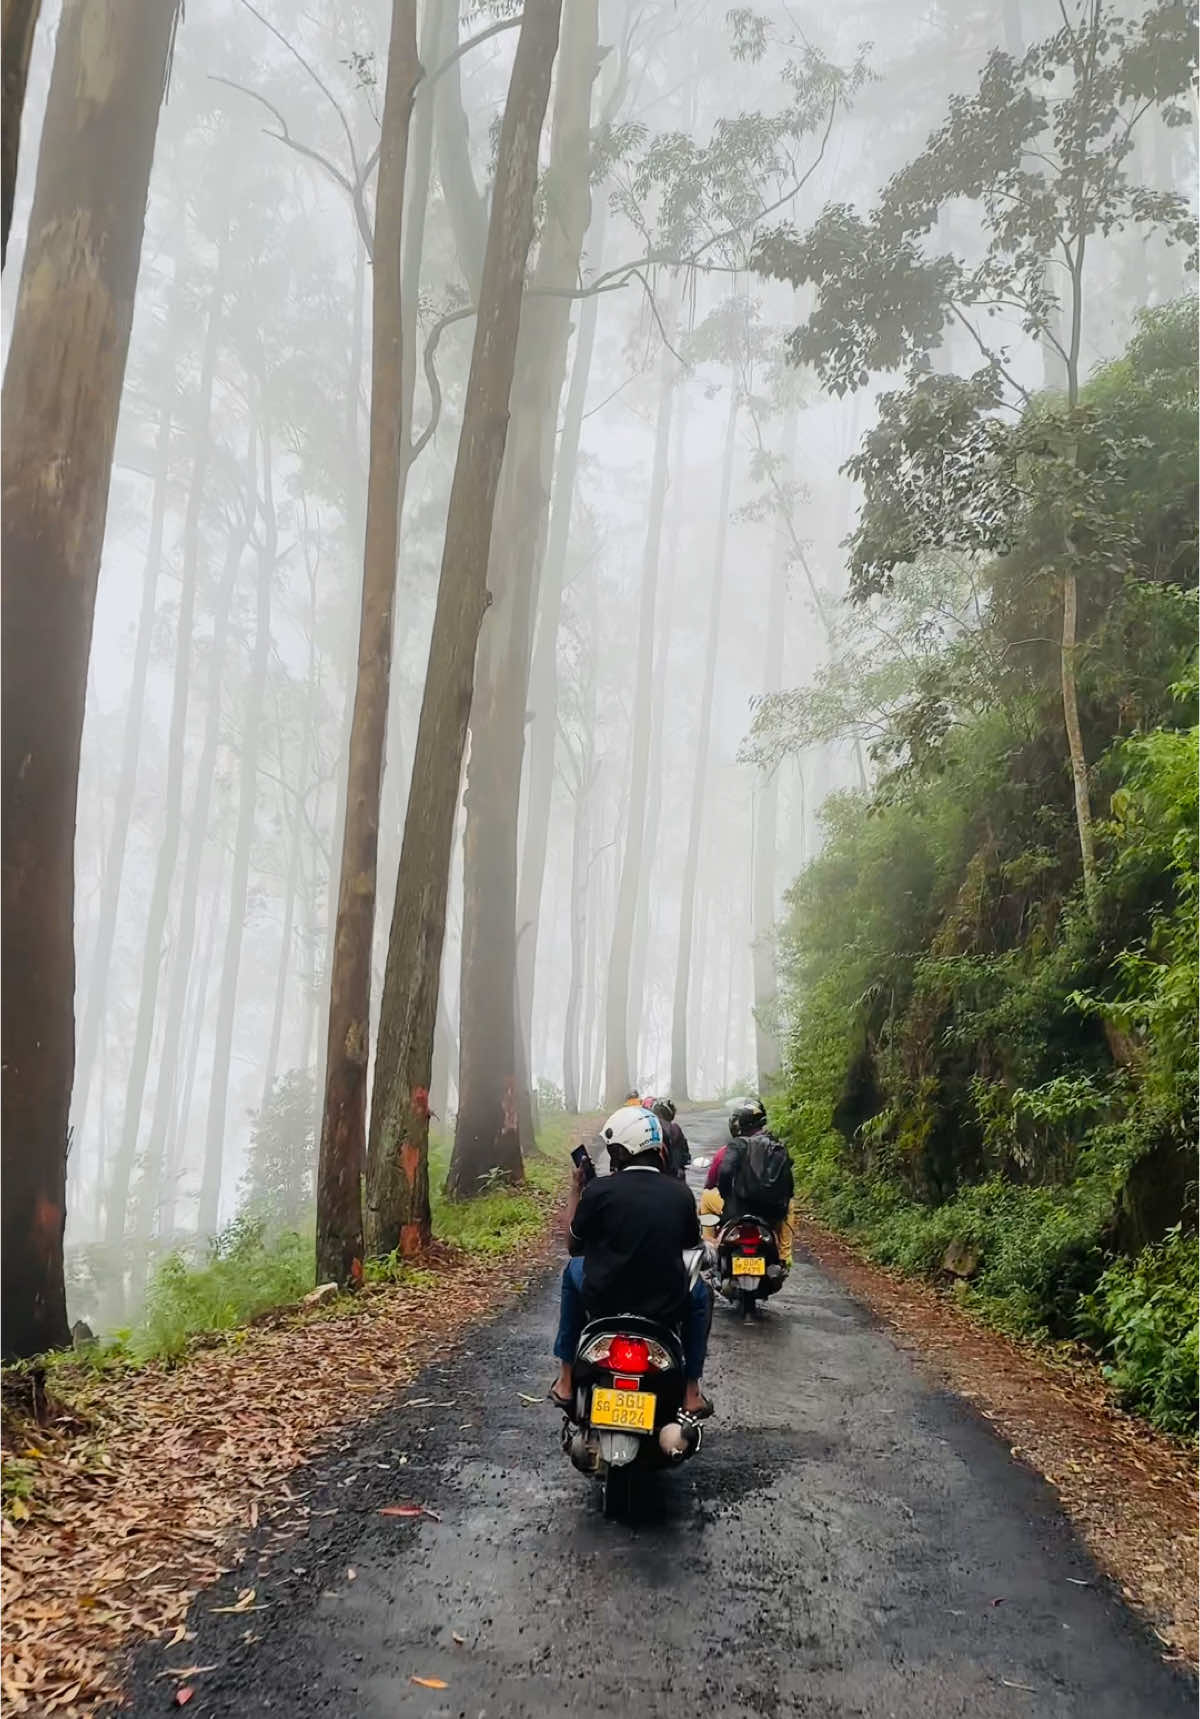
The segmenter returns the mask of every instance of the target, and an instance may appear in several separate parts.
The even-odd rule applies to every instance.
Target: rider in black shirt
[[[683,1410],[699,1417],[713,1412],[700,1387],[710,1317],[709,1291],[701,1281],[689,1292],[683,1250],[700,1245],[700,1229],[693,1196],[683,1183],[663,1173],[662,1127],[657,1117],[641,1107],[628,1106],[612,1115],[603,1131],[614,1173],[584,1185],[582,1171],[576,1171],[568,1237],[569,1262],[563,1274],[560,1320],[554,1351],[562,1366],[550,1396],[559,1406],[568,1407],[571,1399],[571,1369],[582,1328],[588,1317],[633,1312],[682,1329],[687,1375]]]

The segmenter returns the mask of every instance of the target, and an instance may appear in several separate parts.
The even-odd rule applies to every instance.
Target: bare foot
[[[571,1368],[564,1364],[561,1368],[554,1385],[551,1393],[564,1400],[571,1399],[573,1382]]]

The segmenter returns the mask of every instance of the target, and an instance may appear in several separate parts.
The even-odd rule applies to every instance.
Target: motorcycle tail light
[[[754,1255],[758,1250],[758,1242],[756,1237],[752,1240],[742,1239],[740,1244],[743,1255]]]
[[[650,1363],[648,1345],[643,1339],[617,1335],[611,1339],[608,1364],[615,1372],[641,1374],[649,1370]]]

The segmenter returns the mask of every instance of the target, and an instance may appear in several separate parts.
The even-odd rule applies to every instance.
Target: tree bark
[[[277,524],[272,488],[272,458],[268,431],[262,430],[263,503],[263,539],[258,552],[255,638],[240,746],[239,810],[235,836],[229,909],[219,991],[197,1225],[200,1235],[212,1235],[218,1227],[229,1081],[257,795],[259,739],[271,650],[271,601],[277,558]]]
[[[645,823],[645,801],[648,781],[657,587],[667,480],[671,422],[676,381],[674,357],[665,344],[661,356],[658,410],[642,570],[627,825],[610,946],[605,1015],[605,1101],[616,1106],[631,1087],[632,1076],[627,1027],[629,1010],[631,957],[637,898],[642,879]]]
[[[723,588],[728,518],[736,443],[736,428],[740,399],[736,375],[731,373],[718,511],[704,677],[700,702],[696,763],[692,791],[688,841],[681,890],[680,924],[672,1022],[671,1085],[676,1103],[688,1097],[688,1011],[696,885],[706,792]]]
[[[317,1280],[349,1283],[360,1273],[363,1250],[361,1179],[364,1165],[372,951],[375,911],[381,786],[388,715],[400,500],[403,462],[404,374],[402,283],[403,207],[410,121],[420,71],[416,34],[416,0],[393,0],[376,209],[373,279],[370,449],[357,677],[350,743],[335,942],[331,975],[324,1098],[317,1185]]]
[[[1096,918],[1098,884],[1088,768],[1078,711],[1076,680],[1077,626],[1077,578],[1070,565],[1062,579],[1063,611],[1060,658],[1060,673],[1064,718],[1071,766],[1084,895],[1089,917]],[[1082,280],[1084,240],[1079,238],[1071,274],[1071,335],[1067,367],[1068,407],[1074,412],[1079,400],[1079,361],[1082,331]],[[1069,525],[1065,544],[1068,562],[1074,559],[1074,546]]]
[[[168,495],[171,412],[170,402],[161,411],[155,453],[154,491],[128,706],[125,721],[120,769],[102,879],[95,944],[82,999],[83,1014],[72,1106],[73,1123],[77,1130],[85,1124],[98,1040],[106,1006],[125,857],[133,810],[142,732],[145,722],[145,698],[154,632],[158,579],[161,565]]]
[[[74,1054],[74,829],[88,658],[119,402],[126,361],[158,114],[177,9],[162,0],[64,0],[10,353],[2,391],[8,424],[21,426],[3,445],[2,806],[4,824],[2,976],[3,1334],[5,1357],[27,1356],[66,1340],[62,1259],[68,1122]]]
[[[464,1194],[475,1190],[480,1176],[497,1171],[514,1180],[522,1175],[522,1151],[534,1147],[525,1038],[517,1019],[517,942],[529,943],[536,918],[517,927],[518,823],[535,586],[544,551],[560,394],[565,376],[571,301],[554,290],[569,291],[577,280],[590,203],[588,185],[591,90],[597,67],[597,0],[575,0],[564,20],[554,106],[545,221],[532,285],[539,296],[525,296],[510,408],[510,423],[491,539],[488,576],[493,605],[482,635],[475,673],[464,847],[464,903],[461,959],[459,1105],[449,1185]],[[474,1181],[468,1186],[459,1159],[471,1164]]]
[[[180,842],[195,611],[201,554],[201,522],[211,450],[211,415],[216,366],[219,351],[228,231],[227,221],[210,296],[200,376],[193,469],[186,511],[167,756],[163,835],[157,856],[145,934],[133,1049],[127,1077],[121,1139],[113,1166],[106,1202],[105,1239],[111,1245],[118,1243],[125,1230],[130,1182],[135,1162],[151,1053],[170,902]]]
[[[756,795],[752,889],[754,1010],[757,1076],[760,1091],[767,1091],[780,1073],[781,1056],[778,1032],[778,990],[775,934],[779,777],[777,767],[760,776]],[[771,694],[782,688],[788,565],[788,539],[781,523],[777,521],[764,646],[764,693]],[[798,414],[794,406],[789,411],[782,439],[789,477],[795,467]]]
[[[537,621],[529,684],[529,757],[527,769],[525,827],[518,888],[517,925],[531,927],[518,947],[517,969],[520,1030],[525,1044],[531,1043],[540,902],[545,871],[556,754],[558,690],[557,679],[557,646],[580,442],[593,353],[599,297],[583,299],[562,430],[556,462],[547,543],[540,582]],[[602,253],[606,206],[601,200],[589,231],[595,235],[595,255]]]
[[[480,627],[487,604],[486,582],[492,522],[505,445],[525,269],[532,233],[538,149],[557,41],[561,0],[526,0],[505,110],[461,433],[450,495],[440,577],[412,772],[381,1008],[367,1184],[368,1235],[374,1250],[415,1252],[429,1235],[428,1174],[428,1099],[451,849]]]
[[[23,106],[36,26],[40,9],[40,0],[3,0],[0,49],[2,61],[2,104],[0,108],[0,216],[2,223],[0,234],[0,269],[6,260],[7,245],[14,207]]]

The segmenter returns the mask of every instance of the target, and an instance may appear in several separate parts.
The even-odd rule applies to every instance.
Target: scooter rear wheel
[[[605,1517],[614,1520],[626,1520],[629,1516],[632,1503],[634,1484],[631,1465],[610,1465],[606,1470],[603,1486],[603,1508]]]

